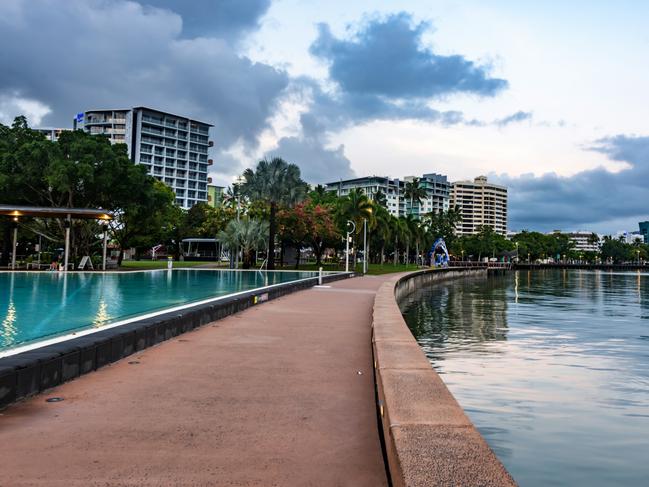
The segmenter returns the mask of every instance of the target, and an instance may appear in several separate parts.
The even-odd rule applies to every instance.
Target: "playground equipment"
[[[447,267],[449,262],[450,258],[445,242],[443,238],[438,238],[434,243],[429,253],[430,261],[432,266],[437,267]],[[438,250],[442,252],[437,253]]]

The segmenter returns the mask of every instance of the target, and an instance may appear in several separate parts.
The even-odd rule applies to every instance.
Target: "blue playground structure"
[[[443,238],[438,238],[434,243],[431,249],[429,254],[431,266],[436,267],[447,267],[449,262],[450,258],[445,242]]]

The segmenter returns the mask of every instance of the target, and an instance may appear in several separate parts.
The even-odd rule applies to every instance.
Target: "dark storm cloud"
[[[192,37],[201,36],[214,36],[236,39],[244,33],[257,28],[261,17],[266,13],[272,0],[144,0],[143,3],[175,12],[182,16],[183,25],[182,29],[183,35]]]
[[[506,80],[490,77],[488,67],[479,65],[460,55],[438,55],[422,45],[422,36],[431,26],[426,22],[415,23],[409,14],[402,12],[385,18],[370,21],[350,39],[342,40],[334,37],[327,24],[319,24],[319,36],[309,49],[312,54],[328,63],[330,78],[338,83],[342,91],[355,94],[383,96],[393,98],[428,98],[460,93],[468,93],[483,96],[492,96],[508,86]]]
[[[610,159],[627,163],[630,167],[619,172],[612,173],[603,168],[584,171],[570,177],[561,177],[555,174],[547,174],[540,177],[525,175],[515,178],[505,176],[495,177],[493,179],[509,187],[510,229],[538,229],[543,230],[587,228],[591,225],[601,224],[607,222],[636,221],[649,219],[649,188],[647,184],[649,177],[649,137],[619,135],[599,140],[591,149],[607,155]]]
[[[351,167],[351,161],[344,155],[344,144],[334,148],[327,148],[328,140],[317,120],[305,113],[301,118],[302,134],[298,136],[286,137],[280,139],[276,148],[265,155],[272,157],[276,156],[281,157],[288,161],[296,164],[300,167],[303,179],[313,184],[327,183],[337,179],[354,177],[355,174]]]
[[[217,146],[228,146],[238,140],[254,146],[259,133],[266,127],[278,100],[290,82],[286,72],[237,54],[226,37],[232,35],[232,29],[219,38],[214,27],[209,37],[189,38],[181,34],[182,18],[171,11],[120,0],[68,0],[61,2],[42,0],[7,0],[0,3],[0,42],[1,46],[0,96],[18,96],[43,103],[53,109],[43,124],[68,127],[75,113],[84,109],[122,107],[145,105],[176,112],[214,123],[213,137]],[[263,8],[263,2],[256,2],[261,6],[238,24],[242,28],[255,22]],[[227,6],[231,10],[237,2],[215,2],[213,8]],[[190,2],[177,2],[191,11]]]

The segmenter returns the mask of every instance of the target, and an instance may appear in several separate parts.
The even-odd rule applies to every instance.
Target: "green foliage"
[[[281,206],[290,207],[304,199],[308,190],[308,185],[302,180],[299,168],[294,164],[290,164],[280,158],[273,158],[271,161],[263,160],[259,162],[255,170],[245,169],[243,176],[245,180],[241,186],[241,194],[253,202],[263,202],[270,207],[269,212],[268,269],[272,271],[275,267],[274,256],[276,230],[276,213]]]
[[[264,248],[268,236],[269,224],[266,222],[245,217],[239,220],[231,220],[223,231],[219,232],[217,237],[224,246],[233,253],[240,249],[243,256],[243,269],[249,269],[252,265],[255,251]]]
[[[174,216],[174,196],[171,190],[147,174],[144,167],[131,163],[124,144],[112,145],[106,137],[90,135],[80,131],[62,133],[57,142],[47,141],[43,135],[29,128],[24,117],[18,117],[10,128],[0,124],[0,193],[3,203],[10,203],[54,207],[80,207],[101,208],[114,212],[118,218],[110,224],[112,238],[123,248],[140,245],[148,245],[158,239],[167,222]],[[92,245],[98,245],[99,226],[94,221],[74,221],[71,230],[72,256],[90,253]],[[51,241],[63,241],[63,220],[43,220],[35,222],[31,228]]]

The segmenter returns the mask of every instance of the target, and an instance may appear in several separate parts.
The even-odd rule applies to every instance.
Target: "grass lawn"
[[[402,264],[394,265],[390,263],[386,263],[384,264],[369,264],[368,275],[378,275],[399,272],[414,271],[419,269],[416,264],[407,264],[409,265]],[[323,271],[340,271],[344,270],[344,264],[341,266],[334,264],[323,264]],[[318,266],[314,263],[308,263],[299,265],[299,270],[318,271]],[[358,264],[356,267],[356,272],[362,272],[362,264]],[[285,266],[281,269],[290,270],[294,269],[294,266]]]
[[[158,260],[154,261],[148,260],[142,260],[138,261],[132,260],[122,262],[121,268],[128,269],[163,269],[167,268],[167,260]],[[187,268],[209,263],[210,262],[192,261],[173,261],[173,268]]]

